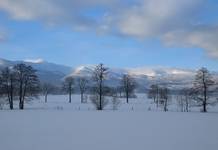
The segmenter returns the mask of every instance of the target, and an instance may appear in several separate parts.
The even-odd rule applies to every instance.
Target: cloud
[[[40,21],[49,25],[53,25],[68,24],[76,28],[82,28],[87,27],[91,25],[96,24],[96,19],[91,17],[92,16],[88,16],[89,11],[98,7],[109,8],[113,6],[116,2],[116,0],[88,0],[90,1],[82,0],[78,0],[80,1],[74,0],[34,0],[36,1],[30,0],[1,0],[0,3],[0,10],[1,10],[9,14],[10,17],[16,20],[22,20],[27,21],[32,20],[36,20]]]
[[[218,26],[210,26],[200,25],[196,25],[193,29],[176,31],[172,32],[169,32],[164,35],[162,39],[166,45],[171,46],[177,46],[175,45],[190,47],[195,47],[202,48],[207,51],[206,52],[208,56],[214,58],[218,59],[218,39],[217,41],[218,35]]]
[[[213,23],[198,24],[205,21],[201,16],[202,12],[204,17],[208,15],[208,9],[203,8],[209,1],[201,0],[129,0],[125,1],[119,0],[34,0],[0,0],[0,9],[8,14],[12,19],[29,21],[30,20],[36,20],[49,25],[67,25],[78,31],[91,30],[98,33],[102,33],[113,34],[142,39],[151,38],[161,39],[167,46],[175,45],[193,47],[198,47],[204,49],[208,56],[215,58],[218,58],[217,46],[216,38],[217,40],[217,25]],[[0,40],[2,38],[0,33]]]
[[[43,59],[39,58],[37,59],[25,59],[24,62],[35,63],[43,63],[45,61]]]
[[[121,35],[133,37],[141,39],[151,38],[155,38],[159,39],[167,45],[170,46],[176,46],[196,47],[204,49],[208,56],[214,58],[218,58],[218,44],[217,40],[218,34],[218,25],[213,24],[201,24],[198,22],[202,22],[201,17],[201,12],[205,12],[204,7],[206,5],[206,1],[200,0],[162,0],[142,0],[134,5],[121,11],[116,17],[110,18],[110,24],[116,24],[116,29]]]
[[[196,8],[201,4],[201,0],[192,0],[194,1],[186,0],[150,0],[144,0],[137,4],[139,5],[134,5],[130,8],[127,9],[121,13],[118,17],[118,27],[121,34],[143,38],[154,36],[158,36],[163,34],[168,31],[177,29],[178,28],[184,27],[190,24],[190,20],[194,18],[196,13],[197,13],[197,9]]]

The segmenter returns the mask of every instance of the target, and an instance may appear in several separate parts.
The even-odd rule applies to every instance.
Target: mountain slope
[[[139,68],[109,68],[109,70],[106,82],[107,86],[119,86],[121,78],[125,74],[130,74],[136,81],[138,85],[138,91],[145,91],[152,84],[166,84],[169,88],[174,89],[179,89],[192,86],[192,85],[196,71],[192,70],[185,69],[160,67],[154,68],[144,67]],[[53,84],[60,85],[64,77],[68,76],[72,76],[76,78],[81,77],[81,76],[90,79],[95,68],[95,65],[87,65],[79,66],[74,69],[70,67],[47,62],[42,60],[33,62],[29,61],[11,61],[3,59],[0,59],[0,69],[7,66],[11,66],[20,63],[24,63],[33,67],[38,70],[37,73],[39,77],[42,82],[50,82]],[[218,72],[212,72],[217,82],[218,80]]]
[[[0,59],[0,69],[4,68],[5,67],[9,67],[19,63],[23,63],[29,65],[30,65],[35,69],[37,70],[37,73],[39,77],[42,82],[50,82],[56,85],[62,84],[61,83],[63,78],[72,71],[72,68],[70,67],[65,66],[47,62],[45,61],[38,62],[22,61],[11,61],[3,59]]]
[[[109,70],[106,83],[111,86],[118,86],[123,75],[126,74],[130,74],[136,81],[138,85],[138,88],[142,90],[146,90],[151,84],[166,84],[171,88],[181,88],[189,86],[190,87],[194,78],[195,72],[194,70],[179,69],[173,68],[148,68],[142,67],[144,68],[129,68],[125,69],[111,68]],[[91,77],[95,67],[92,65],[88,65],[84,66],[80,66],[73,70],[73,71],[70,75],[70,76],[79,77],[81,76],[89,78]]]

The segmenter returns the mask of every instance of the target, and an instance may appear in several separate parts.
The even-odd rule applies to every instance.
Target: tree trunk
[[[23,85],[21,81],[20,85],[19,94],[19,109],[22,109],[22,93],[23,93],[22,89]]]
[[[203,112],[207,112],[206,103],[207,102],[203,102]]]
[[[207,107],[206,109],[207,103],[207,87],[205,81],[203,79],[204,87],[204,95],[203,108],[203,112],[207,112]]]
[[[128,105],[129,102],[129,94],[127,89],[126,94],[126,101]]]
[[[102,80],[100,83],[100,94],[99,97],[100,95],[99,99],[100,97],[99,101],[100,99],[99,106],[99,110],[102,110]]]
[[[13,110],[13,99],[11,99],[10,102],[10,109]]]
[[[156,95],[157,93],[156,104],[157,109],[159,106],[159,90],[157,88],[157,92]]]
[[[24,100],[21,100],[19,104],[19,107],[22,111],[24,108]]]
[[[189,112],[189,107],[188,109],[189,105],[188,98],[186,95],[186,112]]]
[[[69,93],[69,103],[71,103],[71,90]]]
[[[13,107],[13,83],[12,78],[11,76],[10,83],[10,108],[12,111]]]
[[[129,102],[129,98],[128,93],[126,99],[127,97],[126,101],[128,105]]]
[[[166,113],[167,109],[167,99],[165,99],[164,106],[164,110]]]
[[[45,103],[47,103],[47,96],[48,94],[46,92],[45,97]]]
[[[81,103],[84,103],[83,99],[84,101],[83,96],[83,92],[81,92]]]

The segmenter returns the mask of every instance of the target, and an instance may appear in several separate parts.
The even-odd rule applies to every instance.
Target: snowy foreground
[[[21,111],[19,110],[0,110],[0,149],[5,150],[83,150],[218,150],[218,113],[203,113],[195,112],[183,113],[174,111],[174,112],[149,111],[148,112],[146,102],[142,107],[139,100],[138,105],[129,104],[128,107],[122,104],[119,111],[110,111],[108,106],[108,110],[101,112],[94,111],[90,104],[79,104],[79,101],[69,104],[65,101],[65,96],[60,100],[53,98],[46,104],[41,100],[36,102],[32,102],[26,105],[26,110]]]

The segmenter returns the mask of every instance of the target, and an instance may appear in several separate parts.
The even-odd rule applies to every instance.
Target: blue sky
[[[218,2],[214,1],[196,0],[191,1],[187,0],[168,0],[164,1],[160,0],[129,0],[128,3],[120,0],[91,0],[88,2],[84,0],[77,1],[63,0],[53,0],[35,1],[25,0],[21,1],[17,0],[2,0],[0,3],[0,57],[12,60],[38,59],[40,58],[50,62],[72,66],[76,66],[84,64],[97,64],[101,62],[112,67],[131,67],[154,66],[160,66],[184,68],[197,68],[204,66],[217,71],[218,67]]]

